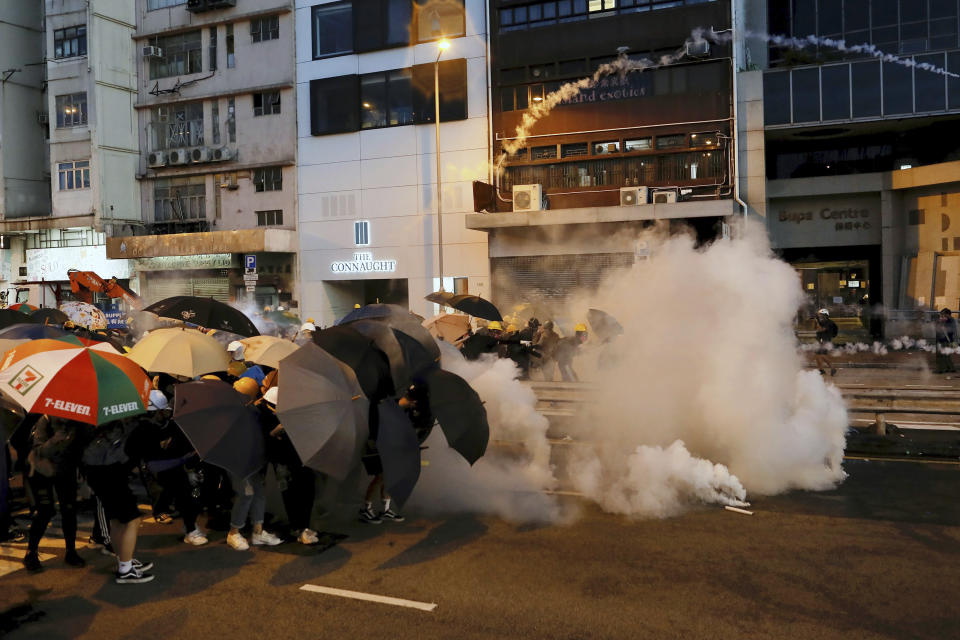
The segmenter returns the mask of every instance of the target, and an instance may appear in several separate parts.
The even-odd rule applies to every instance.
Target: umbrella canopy
[[[375,444],[383,466],[383,475],[385,487],[391,498],[401,505],[409,498],[419,478],[421,467],[420,447],[415,430],[405,412],[392,400],[381,401],[378,408],[379,426]]]
[[[244,346],[244,360],[250,361],[273,368],[277,368],[280,361],[295,352],[300,347],[291,341],[277,337],[260,335],[239,340]]]
[[[386,323],[370,320],[359,320],[352,322],[349,326],[374,341],[377,348],[385,354],[389,362],[394,391],[404,390],[410,385],[410,373],[404,358],[404,353],[392,329]]]
[[[70,319],[65,313],[58,309],[54,308],[40,308],[30,314],[35,321],[39,323],[61,325]]]
[[[21,345],[7,352],[0,366],[0,388],[28,412],[49,414],[94,425],[144,413],[149,402],[150,380],[136,364],[128,360],[107,343],[83,340],[74,336],[65,336],[60,338],[35,340]]]
[[[278,376],[282,383],[279,387],[277,406],[278,416],[303,463],[311,468],[340,480],[344,479],[359,460],[360,451],[368,436],[368,416],[369,404],[352,369],[317,345],[309,343],[279,362]]]
[[[203,380],[175,385],[174,394],[174,419],[196,450],[200,458],[241,478],[246,478],[265,465],[265,442],[255,409],[249,405],[249,398],[233,389],[231,385],[218,380]]]
[[[328,353],[349,366],[354,372],[365,395],[373,401],[377,401],[394,393],[389,362],[385,354],[375,346],[373,340],[348,326],[335,326],[316,332],[313,337],[314,342]]]
[[[602,341],[606,341],[624,333],[622,325],[611,315],[601,310],[591,308],[588,310],[587,317],[588,322],[594,334]]]
[[[434,359],[439,359],[440,355],[439,349],[432,335],[422,326],[423,318],[398,305],[388,304],[370,304],[355,310],[339,321],[337,325],[348,325],[358,320],[375,320],[386,324],[392,328],[397,329],[414,338],[424,346]]]
[[[30,323],[36,323],[37,320],[21,312],[8,309],[0,309],[0,328],[5,328],[15,324]]]
[[[450,372],[440,369],[435,369],[426,374],[426,383],[429,390],[429,403],[431,412],[440,424],[449,445],[459,453],[472,465],[485,453],[489,439],[489,426],[485,409],[479,396],[466,380]]]
[[[222,330],[205,330],[204,333],[218,341],[225,349],[231,342],[244,340],[245,336]]]
[[[11,304],[8,308],[23,313],[27,314],[31,314],[39,309],[38,308],[25,302]]]
[[[0,337],[0,359],[2,359],[3,354],[12,349],[22,344],[29,342],[29,339],[7,339]]]
[[[217,340],[194,329],[180,328],[164,328],[152,331],[131,349],[127,357],[148,371],[156,373],[165,373],[193,378],[204,374],[226,370],[231,359],[223,347]]]
[[[425,320],[422,324],[431,334],[435,338],[451,343],[453,343],[469,332],[470,320],[468,315],[460,314],[441,313],[429,319]]]
[[[60,309],[68,318],[78,326],[90,329],[107,329],[107,321],[105,313],[101,310],[93,305],[85,302],[72,301],[61,304]]]
[[[27,340],[48,338],[49,339],[59,338],[65,335],[70,335],[70,332],[57,326],[31,323],[19,323],[0,329],[0,339],[23,339]]]
[[[427,371],[438,366],[439,357],[435,357],[433,351],[429,350],[412,337],[400,330],[394,328],[392,330],[397,341],[401,348],[405,364],[411,378],[419,378]],[[431,344],[436,347],[436,342]],[[439,347],[436,352],[439,353]]]
[[[248,337],[258,335],[259,332],[251,320],[240,311],[225,303],[212,298],[207,298],[192,296],[174,296],[155,303],[145,308],[145,311],[151,312],[162,317],[172,318],[211,329],[225,330]]]
[[[425,297],[428,301],[454,308],[470,315],[486,319],[492,321],[502,321],[503,319],[500,312],[494,304],[487,300],[475,295],[465,294],[454,295],[443,291],[434,292]]]
[[[271,312],[266,312],[261,316],[267,321],[272,322],[280,326],[301,325],[299,317],[292,313],[287,311],[269,311]]]

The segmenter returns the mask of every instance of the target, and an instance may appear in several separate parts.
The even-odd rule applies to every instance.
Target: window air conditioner
[[[212,160],[213,155],[212,150],[206,147],[198,147],[190,150],[190,158],[191,162],[195,163],[208,162]]]
[[[153,168],[162,167],[166,166],[167,162],[167,158],[165,152],[161,151],[151,152],[148,156],[148,165]]]
[[[514,185],[512,190],[513,198],[513,208],[514,212],[540,211],[548,209],[546,198],[541,184],[533,185]]]
[[[189,152],[185,149],[177,149],[168,151],[168,165],[183,165],[188,163],[189,159]]]
[[[699,41],[690,41],[685,44],[685,55],[688,57],[701,58],[710,56],[710,43],[704,39]]]
[[[620,189],[620,206],[632,206],[649,204],[648,187],[625,187]]]
[[[144,46],[142,49],[142,57],[151,58],[163,58],[163,53],[161,48],[156,46]]]
[[[218,148],[212,149],[212,161],[218,162],[219,161],[225,161],[234,159],[235,155],[234,150],[228,147],[222,147]]]
[[[658,204],[677,203],[677,192],[673,189],[669,189],[667,190],[653,190],[653,203]]]
[[[236,0],[206,0],[206,4],[209,9],[218,9],[225,8],[236,7]]]

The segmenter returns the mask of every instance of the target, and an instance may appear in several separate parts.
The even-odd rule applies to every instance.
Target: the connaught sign
[[[770,234],[775,246],[779,248],[879,244],[881,240],[880,200],[878,196],[831,197],[772,199],[768,211]]]
[[[392,272],[396,272],[397,261],[390,259],[373,259],[372,253],[362,252],[355,253],[352,261],[336,261],[331,264],[331,271],[334,273],[363,273]]]

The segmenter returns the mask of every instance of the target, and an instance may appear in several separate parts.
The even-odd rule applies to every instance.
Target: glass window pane
[[[559,17],[565,17],[571,15],[572,9],[572,4],[571,0],[558,0],[557,5],[557,10]]]
[[[514,110],[514,98],[515,88],[511,87],[501,89],[501,111],[506,112]]]
[[[917,68],[915,72],[915,97],[916,111],[920,112],[931,111],[939,111],[945,109],[946,99],[946,85],[944,75]],[[934,55],[920,56],[916,59],[918,63],[927,63],[940,68],[944,68],[944,55],[939,53]]]
[[[912,69],[898,64],[885,62],[882,66],[883,70],[883,97],[884,115],[909,113],[913,111]]]
[[[819,69],[812,69],[796,69],[792,73],[793,122],[799,122],[816,121],[820,119]]]
[[[314,57],[343,54],[351,52],[353,48],[353,29],[352,6],[350,2],[325,5],[320,5],[313,8],[313,21]]]
[[[952,17],[957,15],[957,0],[930,0],[930,19],[938,18]]]
[[[371,128],[387,126],[386,81],[385,73],[376,74],[369,74],[361,77],[360,85],[361,97],[361,128]]]
[[[412,3],[408,0],[386,0],[387,5],[386,26],[386,45],[401,45],[410,44],[411,40],[410,31],[410,26],[412,22]]]
[[[839,34],[843,32],[842,17],[843,3],[836,0],[818,0],[818,25],[817,29],[819,34],[825,36]]]
[[[948,98],[948,109],[956,109],[960,108],[960,77],[955,76],[947,76]],[[947,54],[947,70],[952,73],[960,75],[960,51],[954,51]]]
[[[847,64],[838,66],[824,66],[821,70],[821,77],[823,120],[846,119],[850,117],[850,101],[849,68]]]
[[[408,68],[390,72],[388,91],[389,113],[389,126],[395,126],[414,124],[412,89],[412,70]]]
[[[851,65],[853,107],[853,117],[863,117],[880,115],[880,102],[881,98],[880,79],[880,62],[870,62],[856,63]]]
[[[844,10],[844,28],[845,32],[857,31],[869,28],[869,0],[844,0],[843,4]]]
[[[898,0],[871,0],[871,6],[872,24],[874,28],[882,26],[892,25],[896,25],[898,21]]]
[[[900,0],[900,22],[910,22],[926,20],[927,16],[927,3],[923,0]]]
[[[794,0],[793,6],[792,25],[793,36],[802,37],[816,33],[816,0]]]
[[[528,92],[526,86],[516,87],[516,110],[522,110],[528,108]]]
[[[790,122],[790,72],[774,72],[764,74],[763,83],[764,87],[764,116],[766,124],[786,124]]]

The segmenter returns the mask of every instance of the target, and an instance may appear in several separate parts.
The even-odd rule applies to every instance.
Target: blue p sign
[[[251,269],[256,270],[256,255],[245,255],[245,269]]]

